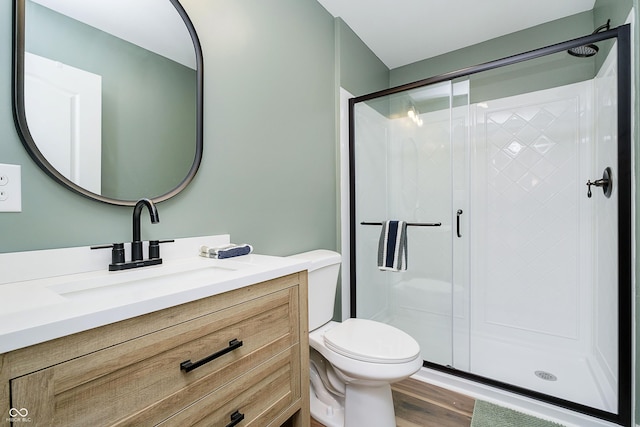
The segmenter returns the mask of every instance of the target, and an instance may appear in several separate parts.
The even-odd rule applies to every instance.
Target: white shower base
[[[469,370],[458,366],[452,361],[452,337],[448,324],[449,320],[443,316],[434,316],[430,313],[412,313],[411,316],[396,315],[392,318],[376,319],[401,329],[412,335],[418,342],[421,348],[423,359],[445,366],[453,366],[462,371],[515,386],[556,397],[613,413],[617,411],[616,392],[611,389],[597,363],[590,357],[580,354],[562,352],[558,349],[535,347],[521,343],[511,343],[503,340],[475,337],[470,338]],[[535,375],[537,370],[555,375],[556,380],[545,380]],[[469,339],[458,334],[457,339]]]
[[[615,413],[617,404],[613,399],[616,394],[614,390],[606,390],[610,386],[603,379],[598,366],[587,356],[579,354],[563,353],[559,349],[539,348],[487,338],[477,338],[471,337],[471,372],[478,375],[585,405]],[[536,370],[555,375],[556,380],[545,380],[535,375]]]
[[[616,424],[596,418],[513,393],[476,382],[423,367],[418,373],[414,374],[412,378],[447,389],[521,412],[561,424],[567,427],[620,427]]]

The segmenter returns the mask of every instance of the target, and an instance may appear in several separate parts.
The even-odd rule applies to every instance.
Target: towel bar
[[[440,221],[436,223],[407,223],[407,226],[432,226],[436,227],[441,226],[441,225]],[[382,225],[382,222],[362,222],[359,224],[364,225]]]

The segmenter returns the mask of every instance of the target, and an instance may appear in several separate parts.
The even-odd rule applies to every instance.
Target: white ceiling
[[[321,5],[335,17],[341,17],[388,68],[392,69],[438,55],[557,19],[592,9],[596,0],[374,0],[318,0]]]

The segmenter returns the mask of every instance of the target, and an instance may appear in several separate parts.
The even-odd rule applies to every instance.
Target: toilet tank
[[[308,267],[308,304],[309,332],[332,320],[334,309],[334,304],[337,286],[338,275],[341,263],[341,255],[335,252],[321,249],[294,255],[290,257],[311,261]]]

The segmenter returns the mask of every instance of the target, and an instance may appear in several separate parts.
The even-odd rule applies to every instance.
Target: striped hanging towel
[[[407,240],[406,231],[407,223],[404,221],[391,220],[382,222],[382,229],[379,242],[378,253],[378,268],[381,270],[398,272],[407,270]]]

